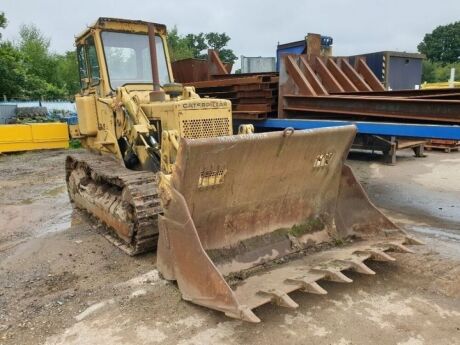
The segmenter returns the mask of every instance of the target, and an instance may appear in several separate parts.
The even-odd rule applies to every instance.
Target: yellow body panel
[[[76,96],[75,98],[78,117],[79,122],[79,127],[80,133],[84,135],[93,136],[97,134],[97,120],[96,101],[94,95],[88,96]]]
[[[44,149],[69,148],[68,126],[64,123],[38,123],[36,124],[1,125],[0,126],[0,152],[10,152]]]

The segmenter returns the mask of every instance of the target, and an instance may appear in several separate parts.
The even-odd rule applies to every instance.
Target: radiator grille
[[[230,124],[228,118],[210,118],[208,119],[186,119],[182,120],[183,135],[185,138],[192,139],[205,138],[223,136],[230,135]]]

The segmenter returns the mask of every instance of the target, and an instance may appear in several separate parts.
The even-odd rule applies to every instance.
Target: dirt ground
[[[128,257],[99,234],[100,229],[82,213],[72,210],[66,192],[64,178],[64,161],[67,151],[45,151],[0,156],[0,344],[171,344],[190,345],[197,344],[387,344],[411,345],[434,344],[460,344],[460,153],[429,152],[427,158],[414,158],[409,151],[401,154],[395,167],[380,163],[379,158],[368,154],[352,154],[350,163],[375,203],[404,229],[426,242],[425,246],[414,247],[416,254],[395,254],[397,261],[393,263],[369,263],[370,267],[378,273],[374,277],[349,273],[354,284],[321,283],[329,294],[324,296],[296,293],[291,296],[301,305],[295,311],[268,304],[254,311],[263,321],[259,324],[251,324],[227,318],[223,314],[182,301],[175,285],[161,279],[155,268],[155,254],[150,254],[135,258]]]

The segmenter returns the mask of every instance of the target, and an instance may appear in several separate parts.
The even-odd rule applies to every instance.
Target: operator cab
[[[76,42],[81,88],[83,92],[89,89],[97,89],[99,96],[106,96],[121,86],[132,85],[139,85],[143,89],[152,89],[152,73],[148,34],[147,29],[147,22],[104,18],[99,18],[94,25],[90,26],[86,31],[77,37]],[[159,81],[160,85],[169,84],[173,78],[168,66],[167,50],[165,37],[166,33],[166,27],[160,24],[155,24],[155,41]]]

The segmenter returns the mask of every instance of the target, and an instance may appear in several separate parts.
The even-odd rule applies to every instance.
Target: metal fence
[[[71,113],[76,113],[76,108],[75,103],[70,102],[66,101],[41,101],[43,102],[35,101],[9,101],[5,102],[0,102],[0,124],[8,123],[8,120],[15,116],[16,110],[17,108],[30,107],[40,107],[38,106],[46,107],[49,112],[58,111],[56,112]]]
[[[15,115],[15,110],[16,112],[17,105],[13,104],[0,104],[0,124],[4,124],[8,122],[8,118],[9,119]]]
[[[67,101],[40,101],[36,101],[14,101],[0,102],[0,106],[7,105],[11,105],[19,107],[36,107],[40,106],[45,107],[50,111],[55,110],[62,111],[75,112],[76,110],[75,103]]]

